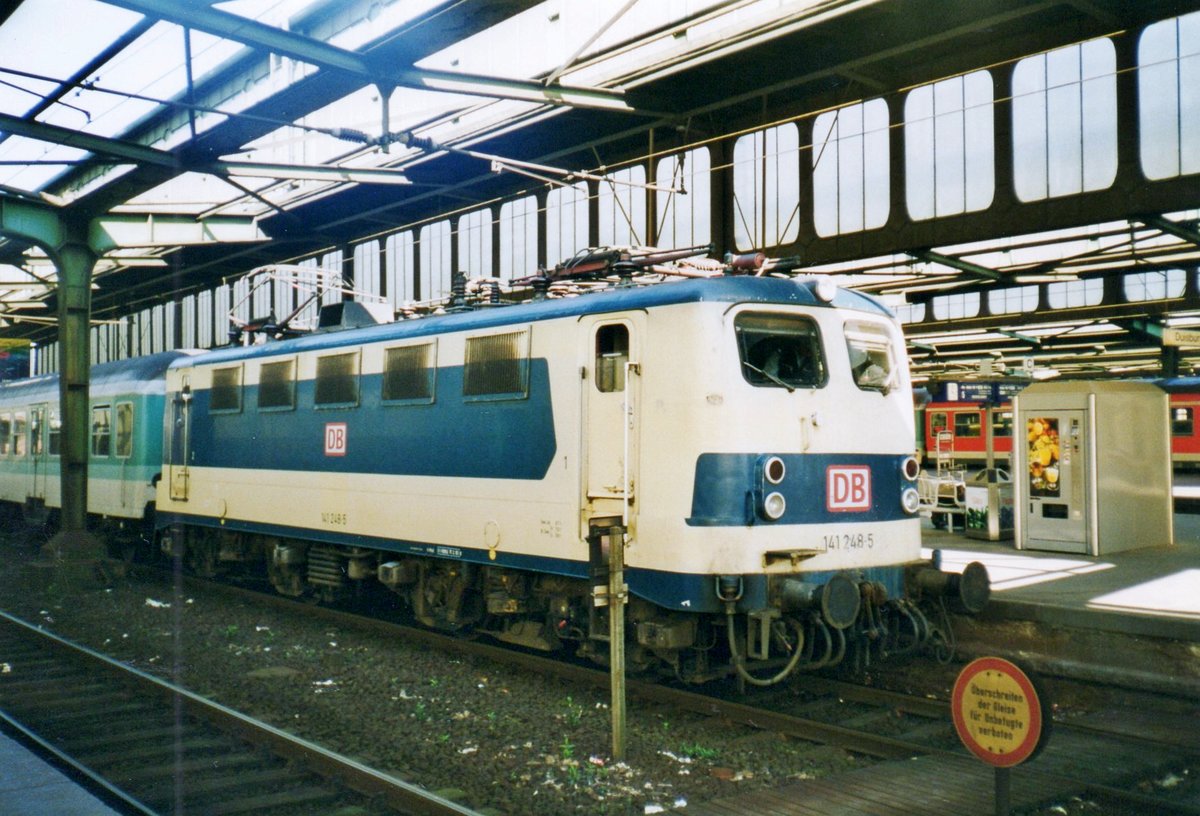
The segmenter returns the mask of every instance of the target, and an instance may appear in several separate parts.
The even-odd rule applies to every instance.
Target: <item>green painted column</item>
[[[87,477],[90,415],[89,411],[91,280],[97,257],[84,239],[73,240],[69,237],[51,253],[58,270],[58,293],[60,397],[62,424],[60,449],[62,509],[60,530],[47,546],[56,559],[74,561],[103,557],[103,547],[86,530],[88,484]]]

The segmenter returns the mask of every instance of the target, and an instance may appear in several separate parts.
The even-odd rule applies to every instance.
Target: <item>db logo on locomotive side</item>
[[[826,473],[827,510],[838,512],[861,512],[869,510],[871,506],[871,487],[870,468],[866,466],[829,466]]]

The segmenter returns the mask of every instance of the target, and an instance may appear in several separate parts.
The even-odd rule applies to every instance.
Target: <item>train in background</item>
[[[983,467],[986,461],[986,422],[992,426],[994,457],[999,464],[1011,462],[1013,427],[1012,398],[1029,384],[1029,380],[997,379],[973,381],[944,381],[913,391],[918,453],[925,465],[930,467],[937,459],[939,448],[956,463],[969,467]],[[1200,469],[1200,426],[1196,421],[1200,405],[1200,377],[1149,379],[1169,394],[1172,463],[1177,471]]]
[[[523,646],[607,660],[608,609],[595,604],[613,541],[626,545],[628,666],[694,683],[732,675],[753,686],[774,684],[798,672],[951,644],[944,598],[977,612],[989,595],[986,571],[976,563],[959,576],[943,573],[921,555],[917,460],[912,453],[911,392],[904,340],[896,318],[873,298],[834,286],[831,280],[732,274],[634,277],[625,266],[539,286],[520,303],[465,296],[463,287],[436,314],[281,339],[120,366],[120,387],[104,391],[109,368],[94,368],[92,477],[116,479],[130,498],[119,506],[122,519],[155,527],[157,549],[201,576],[260,576],[285,595],[336,599],[372,586],[392,593],[421,623],[441,630],[482,633]],[[0,416],[11,417],[1,466],[6,502],[54,504],[53,491],[33,497],[30,450],[45,451],[45,476],[53,473],[52,415],[32,426],[29,413],[58,385],[53,378],[0,388]],[[88,491],[91,512],[109,518],[103,489]],[[160,428],[159,444],[140,434],[143,424]],[[144,391],[149,397],[122,415],[122,406]],[[326,310],[353,313],[349,302]]]

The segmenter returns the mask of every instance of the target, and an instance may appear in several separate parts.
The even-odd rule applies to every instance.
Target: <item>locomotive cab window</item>
[[[132,455],[133,441],[133,427],[134,415],[133,404],[128,402],[116,404],[115,455],[120,458],[127,458]]]
[[[822,386],[826,379],[826,368],[817,327],[813,321],[802,316],[752,313],[741,313],[734,320],[743,378],[753,386],[785,388],[790,391],[801,387],[810,388]]]
[[[419,345],[385,349],[383,380],[381,397],[383,401],[390,404],[428,404],[434,402],[435,372],[435,343],[427,343]]]
[[[295,405],[294,359],[288,359],[279,361],[263,363],[259,371],[258,404],[259,410],[292,410]]]
[[[212,381],[209,399],[209,410],[213,413],[236,413],[241,411],[242,389],[242,365],[212,370]]]
[[[316,380],[314,402],[317,407],[338,407],[357,406],[359,399],[360,354],[356,351],[348,353],[324,356],[317,359]]]
[[[111,450],[111,438],[112,434],[111,419],[111,406],[95,406],[92,411],[91,442],[91,455],[95,457],[109,457]]]
[[[629,359],[629,330],[624,324],[614,324],[600,327],[596,334],[595,359],[595,382],[598,390],[605,393],[623,391],[625,387],[625,369]]]
[[[1170,411],[1171,421],[1171,432],[1173,436],[1180,436],[1191,437],[1194,432],[1194,425],[1193,408],[1181,406],[1173,406]]]
[[[876,324],[861,322],[848,322],[845,327],[844,333],[854,382],[862,390],[877,390],[886,395],[896,383],[896,373],[892,353],[892,346],[889,336],[884,328]]]

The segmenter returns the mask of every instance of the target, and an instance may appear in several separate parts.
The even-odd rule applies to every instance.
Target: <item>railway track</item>
[[[1124,705],[1103,705],[1093,711],[1054,722],[1048,745],[1035,761],[1017,770],[1050,799],[1082,796],[1129,813],[1182,814],[1200,815],[1200,782],[1175,788],[1158,784],[1165,778],[1200,767],[1200,734],[1193,728],[1179,728],[1180,723],[1200,722],[1200,706],[1194,701],[1149,693]],[[741,723],[885,760],[921,758],[928,763],[960,764],[965,760],[983,766],[965,751],[954,731],[948,702],[814,676],[803,676],[788,690],[731,699],[712,694],[633,680],[627,682],[629,696],[651,703],[710,716],[716,721]],[[305,614],[319,615],[338,625],[373,629],[433,648],[474,655],[595,687],[608,688],[608,673],[478,640],[467,640],[337,609],[315,607],[273,595],[249,591],[267,603],[302,608]],[[243,597],[247,590],[203,581],[204,587]]]
[[[475,812],[302,740],[60,638],[0,612],[0,715],[5,727],[41,748],[124,812],[143,814],[203,813],[210,815],[246,813],[295,816],[349,812],[360,814],[421,814],[425,816],[471,816]]]

